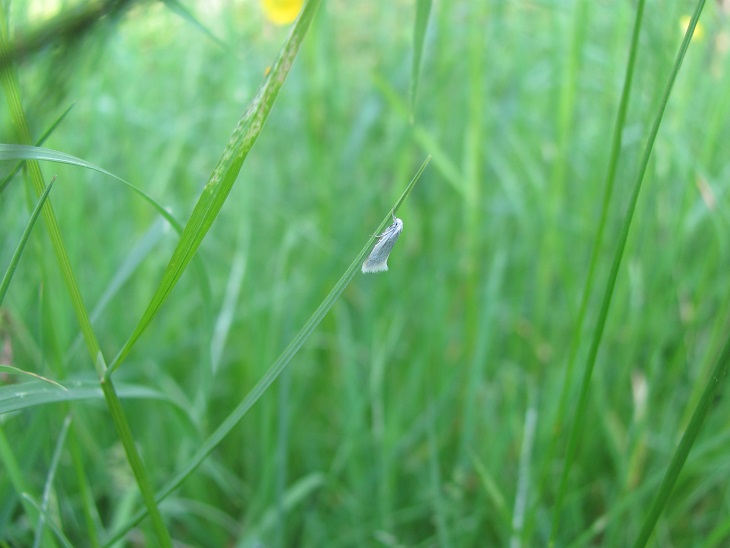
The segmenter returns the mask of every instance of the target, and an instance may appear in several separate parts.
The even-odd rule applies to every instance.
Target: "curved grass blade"
[[[76,279],[55,213],[50,204],[42,209],[46,230],[52,245],[76,318],[85,341],[90,358],[102,383],[108,406],[126,453],[150,516],[151,523],[159,545],[166,547],[172,545],[170,534],[154,501],[153,490],[130,433],[130,429],[122,412],[111,382],[103,382],[107,366],[98,340],[94,331]],[[21,99],[20,88],[15,69],[6,55],[9,48],[6,12],[0,8],[0,56],[4,57],[0,65],[0,79],[6,98],[13,123],[18,133],[18,138],[23,144],[28,145],[33,142]],[[39,199],[46,187],[38,160],[28,160],[27,165],[29,182]]]
[[[13,144],[0,144],[0,161],[18,159],[38,161],[48,161],[81,167],[93,170],[108,176],[122,183],[148,203],[168,222],[178,235],[182,234],[183,226],[167,209],[142,190],[124,179],[90,162],[66,153],[41,147]],[[203,297],[203,302],[210,302],[210,286],[205,268],[201,260],[195,256],[194,261],[195,270]],[[207,307],[203,313],[209,314]]]
[[[292,65],[321,0],[309,0],[300,14],[273,68],[262,84],[256,96],[234,130],[196,205],[168,264],[158,287],[140,321],[106,373],[107,377],[122,363],[137,340],[148,326],[179,280],[220,211],[250,151],[254,145]]]
[[[50,239],[78,322],[86,343],[89,355],[100,377],[105,369],[105,362],[98,342],[88,319],[88,315],[70,262],[57,220],[50,203],[42,211],[46,230]],[[11,118],[21,142],[29,146],[32,140],[21,98],[17,74],[14,66],[3,60],[0,64],[0,80],[8,105]],[[39,199],[47,188],[38,162],[31,158],[27,161],[28,180]],[[5,54],[8,50],[8,28],[5,11],[0,9],[0,54]]]
[[[50,149],[28,145],[10,144],[0,144],[0,161],[20,159],[26,160],[47,161],[83,167],[93,170],[111,177],[124,184],[150,204],[159,214],[165,218],[178,233],[182,233],[182,225],[160,204],[142,190],[124,179],[96,165],[66,153]]]
[[[604,330],[624,252],[643,181],[660,126],[675,82],[699,18],[706,0],[700,0],[688,26],[666,86],[655,118],[650,131],[622,224],[618,242],[604,290],[599,311],[590,345],[580,389],[579,400],[575,410],[573,423],[571,427],[557,496],[554,507],[552,526],[549,545],[555,545],[556,537],[568,478],[582,430],[591,379]]]
[[[0,415],[54,403],[88,400],[101,400],[103,396],[98,381],[90,379],[73,381],[65,381],[65,386],[54,386],[56,382],[43,380],[0,386]],[[128,384],[120,384],[118,392],[124,399],[148,399],[168,403],[174,405],[189,417],[188,408],[182,403],[174,401],[170,396],[162,392],[143,386]]]
[[[69,106],[54,122],[46,131],[36,143],[36,146],[41,146],[45,140],[49,137],[75,105],[75,103]],[[20,170],[24,164],[24,161],[19,161],[15,167],[0,183],[0,194],[5,189],[10,182]]]
[[[31,232],[55,181],[55,177],[46,188],[38,201],[33,211],[16,249],[11,259],[7,269],[0,284],[0,304],[2,304],[5,295],[8,289],[14,273]]]
[[[26,371],[11,365],[4,364],[0,364],[0,371],[2,371],[10,374],[25,375],[41,381],[52,385],[64,391],[68,390],[65,386],[51,379],[42,376],[32,372]]]
[[[371,235],[367,242],[324,300],[270,368],[253,388],[204,443],[182,470],[172,478],[158,494],[156,500],[160,502],[176,489],[186,478],[192,474],[215,448],[231,431],[276,380],[322,320],[359,270],[360,266],[376,239],[376,235]],[[428,156],[400,197],[373,234],[379,234],[391,221],[392,217],[398,210],[413,188],[432,158]],[[139,512],[132,520],[118,530],[106,541],[105,546],[109,546],[120,539],[133,527],[145,517],[146,512]]]

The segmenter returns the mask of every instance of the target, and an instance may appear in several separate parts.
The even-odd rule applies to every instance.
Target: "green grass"
[[[0,261],[7,274],[0,317],[0,540],[7,545],[78,546],[181,543],[194,546],[449,546],[726,545],[730,540],[726,487],[728,327],[730,321],[728,179],[730,61],[720,45],[728,38],[727,15],[709,2],[673,84],[684,34],[679,21],[704,3],[575,2],[338,3],[311,3],[299,27],[273,27],[254,3],[228,3],[206,11],[192,3],[150,3],[107,19],[77,42],[30,53],[3,75],[3,96],[0,144]],[[394,207],[406,225],[385,274],[362,276],[358,266]],[[44,18],[24,2],[13,2],[4,40],[21,39]],[[275,63],[281,50],[297,57],[292,66]],[[643,5],[632,49],[632,26]],[[38,200],[54,175],[53,191]]]

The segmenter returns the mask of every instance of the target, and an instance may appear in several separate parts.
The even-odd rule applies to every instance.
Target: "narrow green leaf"
[[[76,104],[72,104],[62,113],[46,131],[36,143],[36,146],[41,146],[45,140],[49,137],[75,105]],[[0,183],[0,194],[5,189],[10,182],[20,170],[24,164],[24,161],[19,161],[13,169]]]
[[[450,156],[449,152],[439,142],[432,132],[417,123],[412,128],[414,138],[421,148],[433,157],[434,166],[444,178],[461,197],[466,199],[467,195],[462,172]],[[392,86],[376,72],[373,76],[373,84],[381,93],[386,102],[404,119],[408,118],[408,106]]]
[[[634,544],[636,548],[647,544],[658,519],[668,502],[672,491],[680,472],[699,433],[701,427],[714,401],[718,388],[727,375],[730,367],[730,337],[728,337],[704,389],[702,396],[694,412],[677,448],[676,448],[658,491],[643,522],[641,530]]]
[[[65,381],[63,386],[58,385],[54,381],[40,380],[0,386],[0,415],[54,403],[88,400],[99,400],[104,397],[98,381],[90,379]],[[175,401],[165,393],[142,386],[124,383],[119,386],[118,393],[123,399],[150,399],[175,405],[188,416],[187,407],[183,404]]]
[[[16,268],[32,230],[46,200],[53,186],[55,179],[49,183],[44,191],[31,214],[30,218],[7,268],[0,285],[0,305],[2,304]]]
[[[56,129],[67,115],[68,115],[75,105],[75,103],[73,103],[66,108],[66,109],[51,125],[41,136],[37,141],[36,145],[40,147]]]
[[[43,539],[44,527],[46,522],[53,524],[53,520],[48,517],[48,509],[53,483],[67,435],[69,427],[71,423],[71,416],[67,414],[58,437],[47,475],[42,498],[40,512],[40,518],[36,526],[34,548],[40,547]]]
[[[0,364],[0,371],[4,371],[8,373],[13,374],[29,376],[33,378],[44,382],[52,385],[62,390],[67,390],[67,388],[55,381],[42,376],[35,373],[23,370],[12,365]]]
[[[233,186],[243,164],[259,135],[297,54],[321,0],[309,0],[300,14],[273,68],[261,86],[256,96],[236,127],[208,182],[204,188],[169,262],[158,287],[136,328],[107,371],[107,377],[122,363],[137,340],[148,326],[179,280],[217,216]]]
[[[152,252],[162,239],[165,231],[165,222],[161,219],[156,219],[125,256],[118,264],[114,275],[108,282],[90,314],[92,325],[99,319],[112,299],[117,296],[124,286]],[[79,334],[69,346],[65,356],[66,361],[70,360],[82,342],[81,334]],[[209,286],[205,272],[201,263],[201,279]]]
[[[587,358],[580,389],[579,400],[574,413],[574,419],[571,427],[556,501],[554,507],[550,545],[555,544],[568,478],[573,462],[582,430],[590,387],[591,379],[604,330],[625,248],[642,185],[660,126],[675,82],[683,61],[698,20],[704,6],[705,0],[699,0],[695,11],[687,29],[668,80],[641,159],[637,175],[627,207],[603,295]]]
[[[32,146],[13,144],[0,144],[0,161],[20,159],[35,161],[48,161],[87,168],[106,175],[123,184],[140,196],[148,203],[167,221],[177,234],[182,234],[183,229],[182,225],[165,207],[139,188],[122,178],[90,162],[66,153],[50,149]],[[209,302],[210,286],[205,268],[200,258],[196,256],[193,260],[196,274],[205,302]]]
[[[313,473],[300,479],[292,484],[282,496],[281,506],[277,505],[265,511],[259,523],[251,525],[246,531],[244,538],[239,540],[238,546],[251,546],[256,545],[258,540],[267,533],[275,529],[277,524],[277,520],[282,512],[289,513],[324,485],[326,484],[326,476],[321,473]]]
[[[598,262],[604,245],[604,235],[607,224],[621,150],[622,136],[625,128],[626,116],[630,99],[635,66],[639,51],[639,41],[642,25],[645,0],[640,0],[637,4],[621,96],[612,135],[610,155],[604,185],[598,229],[592,247],[588,271],[570,344],[568,358],[563,377],[563,382],[558,402],[558,409],[553,420],[551,431],[552,435],[545,454],[537,489],[538,497],[542,494],[546,485],[551,477],[550,470],[553,464],[553,460],[568,412],[569,396],[574,377],[574,370],[589,302],[592,294]]]
[[[88,542],[89,548],[100,548],[99,531],[103,529],[96,505],[96,499],[93,493],[95,488],[89,478],[88,461],[88,450],[79,440],[79,430],[75,425],[71,428],[68,444],[77,490],[79,512],[83,515],[83,522],[85,526],[85,533],[81,533]],[[79,531],[84,531],[80,518],[77,518],[79,522]]]
[[[218,37],[201,22],[198,20],[190,10],[177,0],[162,0],[163,3],[174,13],[200,31],[226,51],[232,53],[230,49],[226,43]]]
[[[485,465],[472,450],[470,453],[470,457],[483,488],[496,513],[499,518],[499,522],[503,528],[507,528],[511,522],[511,514],[507,506],[506,500],[496,481]]]
[[[124,179],[96,165],[69,154],[51,149],[27,145],[9,144],[0,144],[0,161],[16,160],[17,159],[53,162],[84,167],[106,175],[124,184],[150,204],[159,214],[165,218],[178,233],[182,233],[182,225],[160,204],[142,190]]]
[[[432,0],[417,0],[416,5],[416,16],[414,24],[413,47],[413,52],[411,74],[410,97],[410,112],[411,122],[414,122],[418,87],[420,76],[424,45],[426,32],[429,20],[432,4]]]
[[[53,517],[48,514],[47,510],[32,497],[25,492],[23,492],[21,497],[25,504],[28,504],[36,510],[42,518],[49,526],[63,546],[67,548],[73,548],[73,544],[69,541],[58,526],[53,519]]]
[[[45,227],[50,239],[65,284],[91,359],[100,377],[105,369],[104,359],[98,342],[89,321],[88,315],[81,295],[51,203],[42,209]],[[0,64],[0,80],[8,106],[13,124],[18,132],[18,138],[21,144],[28,145],[33,142],[21,99],[19,83],[15,68],[7,59],[6,55],[10,48],[9,43],[7,17],[5,10],[0,9],[0,56],[3,60]],[[39,199],[47,188],[38,162],[34,159],[28,159],[27,166],[29,183]]]
[[[3,472],[3,477],[8,480],[15,493],[32,493],[33,489],[16,456],[14,450],[15,444],[11,444],[5,434],[3,424],[0,420],[0,462]],[[38,508],[32,504],[29,504],[24,498],[20,498],[26,518],[31,524],[35,524],[40,518]]]
[[[189,477],[216,447],[232,430],[280,375],[337,300],[357,272],[376,239],[376,235],[372,235],[331,291],[277,359],[255,386],[202,445],[183,469],[170,480],[157,496],[157,502],[162,501]],[[393,207],[384,218],[373,234],[378,234],[392,222],[392,217],[398,210],[410,193],[431,159],[429,155]],[[121,539],[127,532],[144,518],[147,512],[139,512],[132,520],[115,532],[104,546],[108,546]]]
[[[151,482],[138,451],[136,450],[135,441],[123,411],[121,403],[111,378],[103,378],[101,384],[102,390],[114,424],[125,451],[126,456],[141,492],[146,507],[150,512],[159,545],[168,548],[172,548],[172,542],[169,532],[165,526],[155,500]]]
[[[450,547],[454,545],[452,540],[453,536],[448,519],[448,511],[446,499],[443,490],[444,480],[441,474],[439,464],[439,455],[436,428],[436,415],[433,395],[429,393],[426,411],[427,421],[426,439],[428,467],[428,478],[429,490],[431,495],[433,519],[438,539],[438,546]]]

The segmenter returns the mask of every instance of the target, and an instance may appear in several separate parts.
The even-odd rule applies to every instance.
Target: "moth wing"
[[[388,271],[387,260],[391,251],[402,231],[403,227],[403,222],[399,219],[395,219],[395,222],[384,232],[380,236],[378,241],[375,245],[362,266],[362,273],[368,273]]]

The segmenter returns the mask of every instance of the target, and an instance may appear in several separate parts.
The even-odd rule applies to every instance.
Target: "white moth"
[[[362,273],[372,273],[386,271],[388,270],[387,261],[389,255],[403,229],[403,221],[393,215],[393,224],[386,229],[383,233],[377,236],[379,238],[369,255],[362,265]]]

